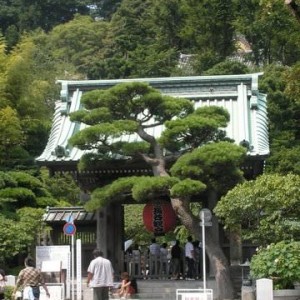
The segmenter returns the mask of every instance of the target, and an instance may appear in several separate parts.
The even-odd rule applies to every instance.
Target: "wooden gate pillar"
[[[117,277],[123,270],[124,261],[123,254],[123,247],[124,225],[124,217],[123,208],[122,204],[116,203],[115,204],[111,204],[97,211],[97,239],[96,243],[98,248],[103,252],[103,256],[111,261],[116,275]]]

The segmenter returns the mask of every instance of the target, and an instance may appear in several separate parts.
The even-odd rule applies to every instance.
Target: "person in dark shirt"
[[[182,255],[182,251],[180,247],[180,243],[177,239],[176,241],[172,248],[171,249],[171,265],[172,275],[172,279],[179,279],[180,274],[181,262]]]
[[[195,250],[194,248],[192,236],[188,236],[187,241],[185,245],[185,257],[187,265],[187,269],[186,280],[195,280],[194,275],[195,277]]]

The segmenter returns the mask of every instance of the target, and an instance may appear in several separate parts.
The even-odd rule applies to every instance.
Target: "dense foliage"
[[[0,247],[1,251],[0,256],[2,265],[6,259],[8,263],[15,255],[26,252],[32,246],[35,244],[37,238],[42,232],[42,227],[41,219],[44,209],[48,205],[55,205],[56,201],[47,190],[40,180],[35,177],[24,172],[18,172],[13,171],[9,172],[0,172],[0,206],[1,210],[0,217]]]
[[[300,256],[300,242],[296,241],[288,242],[283,241],[276,243],[272,243],[267,247],[259,249],[257,253],[253,257],[251,261],[251,276],[256,279],[265,278],[273,279],[274,289],[289,289],[294,288],[295,283],[299,282],[300,274],[300,268],[299,264]]]
[[[259,245],[266,245],[272,242],[278,242],[284,240],[299,239],[300,235],[299,216],[300,190],[300,175],[289,174],[285,176],[277,174],[266,174],[259,177],[255,180],[245,182],[237,186],[231,190],[219,201],[215,210],[216,214],[229,230],[238,230],[242,225],[242,236],[246,239],[251,241]]]
[[[74,182],[71,178],[67,177],[44,178],[35,174],[29,174],[28,172],[14,171],[4,172],[0,171],[0,263],[3,268],[7,268],[14,260],[15,256],[31,252],[35,245],[40,242],[45,232],[46,228],[42,221],[42,217],[47,206],[57,206],[64,207],[72,205],[78,205],[79,201],[78,197],[79,191]]]
[[[299,240],[300,234],[299,218],[300,188],[300,175],[288,174],[284,176],[279,174],[267,174],[261,176],[255,180],[246,182],[237,186],[228,192],[218,203],[214,211],[225,226],[227,230],[241,234],[242,239],[250,241],[260,246],[256,254],[252,257],[250,267],[251,274],[254,279],[265,278],[273,279],[274,289],[294,288],[293,283],[299,280],[300,273],[299,264],[299,242],[294,242]]]
[[[266,170],[270,173],[276,172],[285,175],[290,173],[299,174],[300,138],[300,106],[299,72],[300,36],[299,23],[284,4],[284,0],[206,0],[202,1],[186,0],[104,0],[92,1],[84,0],[50,1],[16,0],[0,1],[0,30],[2,34],[0,41],[0,171],[15,171],[1,174],[1,193],[0,235],[1,243],[7,243],[13,232],[21,238],[15,245],[8,244],[3,248],[9,255],[24,251],[35,239],[32,228],[38,228],[38,224],[30,223],[27,219],[34,218],[48,205],[73,205],[78,203],[78,192],[71,178],[58,178],[48,179],[35,171],[34,158],[42,152],[47,141],[55,100],[59,98],[58,88],[55,84],[55,79],[92,79],[194,75],[236,74],[264,71],[259,89],[268,94],[268,112],[270,128],[271,156],[267,159]],[[207,187],[216,188],[223,194],[241,179],[241,174],[235,167],[243,153],[236,149],[232,149],[235,159],[230,159],[230,145],[222,143],[223,152],[216,146],[196,151],[191,159],[184,155],[171,170],[172,181],[168,183],[173,195],[182,196],[186,190],[199,192],[203,188],[187,178],[191,174]],[[205,119],[200,112],[195,112],[184,121],[197,125],[194,129],[198,139],[190,139],[179,131],[182,120],[166,122],[167,130],[159,142],[170,151],[178,150],[184,144],[191,149],[207,142],[199,139],[203,128],[194,120],[211,121],[210,130],[215,130],[218,125],[226,123],[228,117],[225,112],[215,111],[221,119]],[[102,108],[95,116],[105,121],[104,127],[90,129],[90,135],[105,138],[107,133],[117,136],[121,134],[135,132],[138,124],[132,120],[110,123],[115,116]],[[249,220],[256,226],[263,224],[264,228],[282,235],[290,233],[282,227],[276,227],[281,216],[270,208],[287,205],[284,212],[288,212],[289,198],[279,194],[282,190],[278,189],[274,202],[266,201],[270,213],[261,220]],[[132,155],[153,150],[146,142],[133,145],[115,144],[114,150],[120,154]],[[157,93],[146,99],[151,113],[157,113],[157,119],[161,124],[170,119],[170,114],[163,114],[162,107],[169,103],[166,98],[157,110]],[[241,186],[229,194],[241,207],[233,216],[237,218],[244,207]],[[256,187],[253,182],[243,185],[246,197],[250,201],[252,189],[268,188],[259,179]],[[82,135],[72,142],[82,147],[90,147],[91,141]],[[214,159],[208,156],[213,150],[220,159],[219,166],[212,166]],[[192,112],[188,104],[183,102],[185,117]],[[214,138],[215,142],[224,139],[223,133],[219,132]],[[277,186],[270,184],[275,190],[266,190],[266,195],[274,195]],[[105,143],[100,152],[103,158],[108,153]],[[18,174],[19,170],[30,170],[32,175]],[[108,192],[112,193],[121,188],[116,184]],[[84,122],[93,125],[92,118],[86,117]],[[134,223],[131,228],[126,227],[128,233],[134,233]],[[176,115],[176,107],[171,107],[171,116]],[[297,211],[297,197],[292,206]],[[129,118],[132,107],[128,107],[127,115]],[[195,169],[194,161],[202,165]],[[92,107],[87,98],[85,105]],[[136,188],[135,192],[138,196],[141,190]],[[182,184],[175,184],[180,177]],[[28,231],[20,231],[27,225]],[[281,181],[276,177],[271,182]],[[245,225],[245,220],[236,220]],[[103,201],[107,201],[103,192]],[[284,179],[289,180],[292,174]],[[234,209],[235,204],[228,207]],[[31,212],[32,206],[36,211]]]
[[[3,36],[0,47],[0,109],[13,110],[16,122],[8,126],[5,135],[10,135],[4,145],[10,149],[9,157],[0,158],[0,169],[28,166],[33,163],[33,158],[41,153],[47,140],[55,100],[58,96],[58,88],[54,84],[56,78],[63,79],[147,77],[181,75],[193,75],[234,74],[251,72],[261,70],[265,72],[261,87],[268,95],[269,104],[270,132],[272,151],[267,167],[271,171],[286,173],[290,171],[299,172],[299,165],[293,163],[299,154],[299,102],[299,65],[296,61],[300,51],[299,24],[281,0],[271,1],[250,1],[218,0],[201,2],[170,0],[164,2],[153,0],[94,1],[94,2],[71,0],[59,6],[56,1],[41,3],[30,1],[25,7],[20,0],[2,4],[0,12],[3,16],[1,25]],[[188,54],[188,60],[183,62],[179,58],[181,54]],[[8,131],[11,126],[18,126],[18,130]],[[30,23],[24,20],[30,15]],[[51,22],[44,21],[53,18]]]
[[[227,138],[223,130],[229,121],[229,113],[224,109],[216,106],[202,107],[195,109],[193,103],[189,99],[171,97],[163,94],[146,83],[140,82],[125,82],[104,90],[96,90],[85,93],[82,97],[82,103],[85,109],[70,113],[71,121],[83,122],[89,126],[74,134],[69,141],[72,145],[82,149],[95,149],[93,155],[83,156],[81,167],[87,167],[103,160],[113,160],[115,156],[130,158],[134,160],[143,160],[152,171],[151,176],[139,176],[121,177],[102,187],[98,187],[92,192],[91,199],[84,207],[88,210],[95,210],[113,202],[126,201],[126,196],[137,202],[146,201],[162,197],[171,199],[172,206],[180,222],[199,240],[199,221],[190,208],[190,204],[193,197],[197,197],[198,202],[204,201],[202,192],[214,192],[223,194],[243,179],[240,167],[245,157],[246,149],[235,144]],[[212,263],[218,261],[215,272],[222,274],[216,278],[222,291],[222,296],[231,296],[232,290],[225,258],[218,244],[211,237],[208,252]],[[137,140],[121,139],[127,134],[133,134],[137,135]],[[172,167],[168,170],[166,162],[172,162]],[[159,129],[161,133],[160,136],[154,135]],[[213,202],[207,204],[213,206]]]

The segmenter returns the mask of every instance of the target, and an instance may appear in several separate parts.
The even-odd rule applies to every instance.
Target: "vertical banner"
[[[81,245],[81,241],[82,240],[78,239],[76,241],[76,280],[77,300],[82,300],[82,252],[81,254],[82,249]]]
[[[75,249],[74,240],[74,236],[76,232],[76,227],[74,223],[73,217],[70,214],[65,221],[67,221],[66,222],[63,227],[63,231],[66,236],[71,236],[71,289],[72,295],[71,299],[74,300],[75,300],[75,272],[74,253]],[[67,297],[70,296],[67,288]]]

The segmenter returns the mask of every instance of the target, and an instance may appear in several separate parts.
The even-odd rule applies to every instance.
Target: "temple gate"
[[[266,95],[259,92],[258,85],[258,80],[261,73],[239,75],[150,78],[125,79],[111,80],[89,80],[77,81],[59,80],[58,82],[61,86],[60,99],[56,103],[52,127],[48,142],[42,154],[35,161],[41,166],[45,166],[49,169],[50,175],[67,172],[72,174],[82,191],[81,198],[88,201],[90,192],[97,188],[105,185],[122,176],[135,175],[152,175],[152,169],[142,161],[134,162],[118,159],[112,162],[98,162],[97,167],[82,171],[78,170],[77,165],[82,155],[86,152],[72,146],[67,142],[72,135],[86,127],[86,124],[71,122],[69,118],[69,113],[79,110],[81,106],[80,100],[84,92],[96,89],[107,89],[117,84],[127,82],[145,82],[167,95],[189,99],[195,103],[195,108],[207,105],[216,105],[227,109],[230,115],[230,121],[226,129],[226,134],[238,144],[243,145],[247,148],[247,160],[243,167],[244,174],[247,179],[252,179],[263,172],[265,158],[269,153],[266,99]],[[113,263],[116,273],[122,271],[124,265],[123,256],[123,229],[123,205],[131,202],[129,198],[124,203],[112,204],[95,212],[94,223],[95,240],[91,244],[100,248]],[[220,242],[231,261],[238,259],[241,254],[237,251],[230,251],[238,248],[234,246],[235,240],[229,242],[220,237]],[[214,222],[216,235],[220,235],[217,222]],[[84,260],[90,256],[86,252]]]

